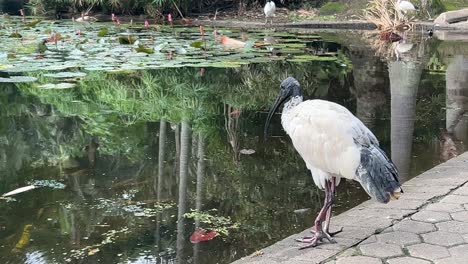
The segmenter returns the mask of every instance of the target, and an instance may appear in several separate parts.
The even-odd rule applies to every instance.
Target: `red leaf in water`
[[[211,230],[199,229],[200,230],[195,230],[190,237],[191,244],[192,243],[196,243],[203,242],[211,240],[215,237],[217,236],[217,232],[215,230]]]

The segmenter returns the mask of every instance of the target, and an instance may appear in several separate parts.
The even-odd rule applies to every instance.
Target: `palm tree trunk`
[[[367,126],[371,129],[374,127],[378,110],[386,103],[386,92],[388,88],[388,79],[385,75],[386,70],[381,59],[368,52],[368,48],[359,46],[357,47],[353,47],[349,53],[350,58],[353,64],[353,75],[356,98],[356,116]]]
[[[408,179],[410,171],[411,157],[414,127],[417,93],[423,67],[421,63],[397,61],[389,62],[389,72],[391,96],[391,158],[399,170],[401,179],[403,182]]]
[[[166,132],[167,124],[166,122],[163,118],[160,122],[159,136],[158,157],[158,167],[157,190],[156,188],[157,194],[157,201],[161,201],[162,197],[163,181],[163,174],[164,168],[165,154]]]
[[[198,159],[197,166],[197,174],[196,197],[196,209],[199,213],[202,209],[203,197],[203,179],[205,175],[205,138],[200,132],[198,136],[198,140],[197,159]],[[193,247],[194,257],[194,263],[197,264],[199,261],[199,256],[200,246],[197,242]],[[197,218],[195,221],[195,230],[198,230],[200,227],[200,222]]]
[[[468,109],[468,67],[466,66],[468,63],[468,57],[461,55],[456,55],[451,61],[447,68],[446,75],[446,104],[447,108],[446,113],[446,128],[448,132],[456,137],[456,139],[466,142],[468,141],[468,117],[467,113]]]
[[[190,125],[187,120],[183,120],[181,127],[180,157],[179,184],[178,207],[177,237],[176,248],[177,246],[176,259],[176,263],[181,263],[185,262],[184,253],[185,244],[186,240],[184,234],[184,215],[186,211],[187,201],[187,191],[188,169],[189,162],[190,156]]]

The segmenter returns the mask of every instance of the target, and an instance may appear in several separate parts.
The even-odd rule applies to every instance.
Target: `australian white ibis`
[[[276,109],[285,102],[281,117],[283,128],[290,137],[295,148],[306,163],[307,168],[311,171],[314,183],[320,188],[325,190],[325,202],[314,223],[314,235],[297,240],[306,244],[302,248],[314,247],[319,242],[325,239],[332,243],[336,241],[331,237],[340,231],[333,233],[329,233],[329,226],[332,206],[336,188],[342,177],[358,181],[370,196],[383,203],[387,203],[392,199],[398,199],[402,191],[398,178],[398,172],[395,166],[379,147],[379,142],[371,131],[357,118],[343,106],[325,100],[311,100],[303,101],[302,90],[298,81],[291,76],[281,82],[279,95],[267,118],[264,132],[266,137],[270,121]]]
[[[416,7],[410,2],[405,0],[398,0],[396,5],[396,9],[399,11],[403,12],[405,15],[407,12],[416,11]]]
[[[270,22],[272,25],[272,21],[275,14],[276,9],[276,5],[275,5],[274,1],[267,1],[264,7],[265,20],[265,24],[267,24],[268,20],[268,18],[270,18]]]

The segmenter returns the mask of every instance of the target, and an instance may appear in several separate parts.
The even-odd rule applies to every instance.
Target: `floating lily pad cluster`
[[[300,62],[315,60],[334,60],[334,55],[318,56],[307,48],[307,44],[320,37],[307,35],[294,36],[290,34],[278,33],[270,31],[257,31],[246,33],[224,29],[200,29],[196,27],[186,27],[152,26],[145,28],[142,22],[132,26],[123,24],[118,26],[111,23],[80,23],[69,21],[51,21],[29,18],[23,23],[20,18],[0,17],[0,72],[10,77],[1,76],[0,82],[17,82],[36,81],[31,77],[22,77],[29,72],[50,71],[44,77],[58,79],[54,82],[40,87],[46,89],[64,89],[73,87],[62,83],[61,78],[80,78],[85,76],[87,71],[118,71],[182,67],[238,67],[243,64],[269,62],[273,60],[284,60]],[[230,46],[221,41],[225,36],[245,45]]]

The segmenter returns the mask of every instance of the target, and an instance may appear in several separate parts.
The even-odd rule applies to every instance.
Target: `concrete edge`
[[[348,249],[359,244],[368,238],[385,230],[418,212],[429,205],[438,201],[468,182],[468,151],[461,155],[437,166],[419,175],[402,185],[405,192],[398,201],[393,201],[388,204],[382,204],[369,200],[336,216],[332,217],[331,224],[331,231],[343,227],[344,231],[336,236],[337,244],[324,243],[312,249],[298,250],[298,243],[293,239],[311,234],[308,228],[299,234],[295,234],[284,239],[249,256],[240,259],[232,263],[238,264],[287,263],[322,263],[334,259]]]
[[[281,23],[275,23],[271,25],[260,22],[238,21],[212,20],[193,20],[191,24],[197,26],[204,25],[202,26],[221,27],[255,29],[292,29],[296,28],[309,29],[324,29],[328,30],[332,29],[339,30],[373,30],[377,27],[372,23],[365,21],[355,20],[357,21],[317,21],[311,20],[299,22]],[[442,30],[468,32],[468,28],[462,28],[451,25],[437,25],[431,22],[417,22],[412,24],[414,29],[423,30],[434,28],[438,30]]]

